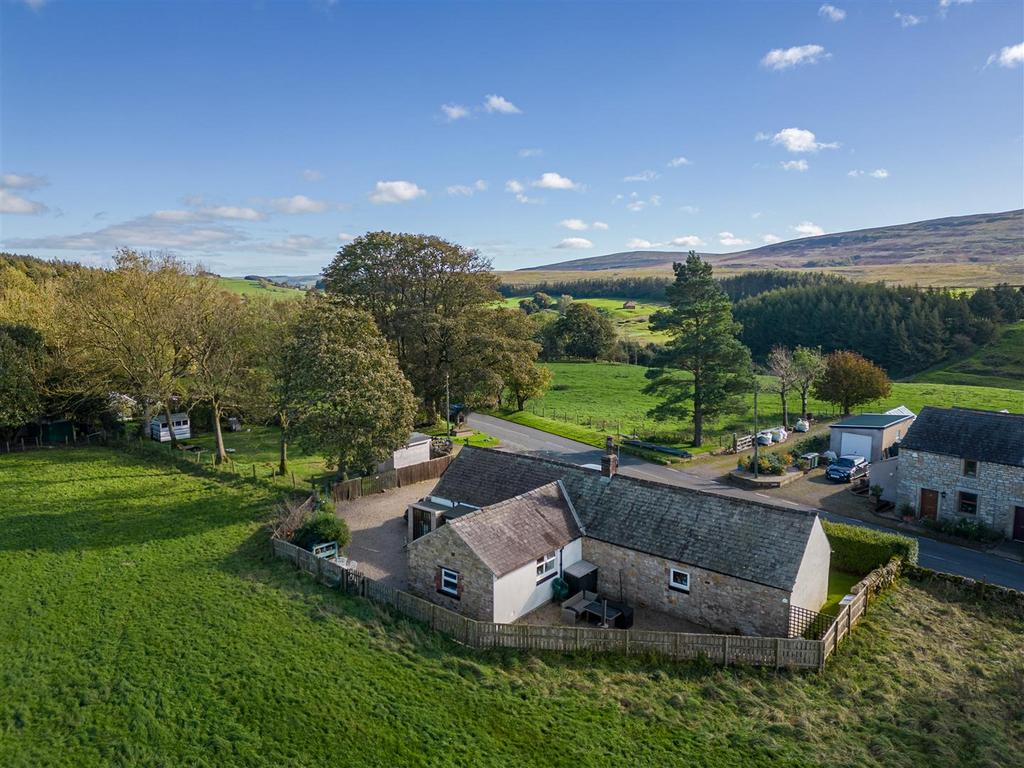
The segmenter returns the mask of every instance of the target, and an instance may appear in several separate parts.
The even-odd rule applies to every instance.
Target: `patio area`
[[[352,560],[356,561],[358,570],[370,578],[399,589],[408,589],[408,569],[405,549],[406,531],[405,509],[409,504],[429,494],[438,481],[430,480],[378,494],[374,494],[336,505],[336,516],[345,520],[352,534],[352,540],[344,553]]]
[[[707,627],[661,612],[647,608],[632,605],[633,611],[633,629],[705,634],[711,631]],[[548,603],[527,614],[516,621],[517,624],[541,625],[560,625],[571,626],[562,620],[560,603]],[[581,619],[578,623],[581,626],[589,626]]]

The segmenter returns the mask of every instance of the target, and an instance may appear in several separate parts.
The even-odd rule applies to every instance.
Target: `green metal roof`
[[[840,427],[859,428],[874,428],[881,429],[899,423],[912,417],[907,415],[895,414],[858,414],[841,420],[835,424],[831,425],[832,428]]]

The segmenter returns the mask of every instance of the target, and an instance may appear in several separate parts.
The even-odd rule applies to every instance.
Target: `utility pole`
[[[758,467],[759,455],[758,428],[758,419],[757,414],[759,383],[755,375],[754,382],[754,410],[753,414],[754,426],[753,430],[754,444],[753,464],[752,466],[754,478],[757,479],[759,475],[759,465]]]
[[[445,380],[446,408],[446,436],[451,437],[451,432],[450,415],[451,417],[450,402],[449,373],[450,372],[446,371]]]

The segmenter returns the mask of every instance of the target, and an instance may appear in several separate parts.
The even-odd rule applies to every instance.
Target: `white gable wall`
[[[532,561],[494,581],[494,622],[509,623],[551,600],[554,577],[550,578],[541,584],[537,584],[536,563]],[[561,547],[557,575],[561,576],[564,569],[582,559],[582,541],[578,538]]]
[[[790,599],[791,604],[809,610],[818,611],[827,599],[831,550],[831,546],[819,519],[816,518],[808,540]]]

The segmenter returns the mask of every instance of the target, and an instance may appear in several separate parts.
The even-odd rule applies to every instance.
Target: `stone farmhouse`
[[[554,580],[568,570],[597,572],[596,591],[606,598],[664,613],[724,633],[785,637],[797,634],[793,607],[817,611],[827,598],[830,546],[817,514],[618,475],[615,455],[605,455],[600,471],[544,458],[466,447],[454,460],[429,497],[410,507],[409,515],[428,513],[407,549],[411,590],[432,602],[482,621],[511,622],[552,600]]]
[[[897,504],[912,507],[920,518],[955,520],[965,518],[982,521],[1011,539],[1024,541],[1024,415],[959,408],[948,409],[924,407],[902,442],[898,458]]]

